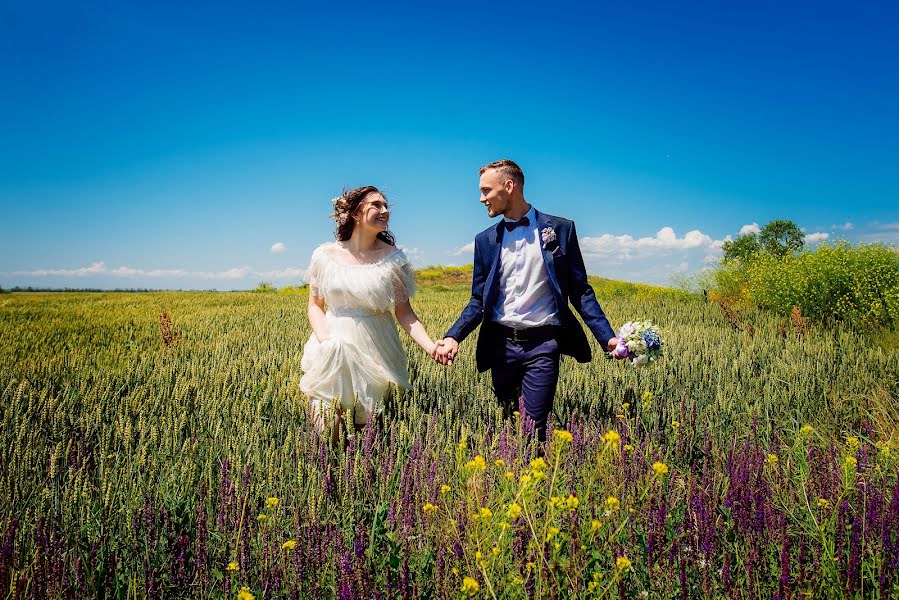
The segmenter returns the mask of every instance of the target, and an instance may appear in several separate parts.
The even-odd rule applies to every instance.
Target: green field
[[[899,432],[899,351],[892,342],[840,328],[797,327],[767,313],[745,312],[738,331],[717,304],[672,290],[596,280],[598,298],[614,326],[631,319],[651,319],[661,328],[666,345],[664,359],[640,370],[599,357],[585,365],[564,358],[552,425],[573,435],[555,434],[541,465],[520,418],[505,424],[491,392],[489,375],[474,368],[474,336],[465,341],[455,366],[442,368],[404,339],[413,389],[387,397],[383,418],[340,449],[313,434],[299,387],[302,347],[309,335],[305,293],[20,293],[0,295],[0,598],[111,597],[236,597],[242,589],[257,598],[588,597],[887,597],[899,595]],[[464,284],[421,288],[413,304],[432,337],[442,335],[469,299]],[[164,310],[180,337],[166,345],[159,331]]]

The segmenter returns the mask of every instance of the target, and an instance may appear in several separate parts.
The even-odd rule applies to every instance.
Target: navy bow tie
[[[504,220],[503,223],[507,231],[511,231],[516,228],[520,226],[528,226],[530,222],[527,216],[523,216],[520,220],[516,221],[512,221]]]

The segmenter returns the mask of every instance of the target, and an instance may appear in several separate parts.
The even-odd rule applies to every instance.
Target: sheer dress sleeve
[[[308,283],[310,295],[318,297],[322,297],[321,284],[323,265],[323,249],[320,245],[313,253],[305,277],[307,285]]]
[[[399,252],[397,261],[393,265],[393,289],[394,301],[398,304],[408,301],[416,293],[416,287],[413,268],[404,252]]]

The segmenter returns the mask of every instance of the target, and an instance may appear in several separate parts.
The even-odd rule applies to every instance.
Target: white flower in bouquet
[[[657,328],[649,321],[626,322],[619,330],[617,334],[619,342],[615,349],[617,354],[621,358],[628,358],[633,366],[643,366],[655,360],[661,355],[662,341]]]

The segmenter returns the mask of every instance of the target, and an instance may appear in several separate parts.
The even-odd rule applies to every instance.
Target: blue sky
[[[478,201],[477,168],[500,157],[513,158],[526,170],[526,196],[539,210],[575,219],[590,273],[621,279],[664,283],[672,273],[690,273],[717,259],[721,241],[777,218],[793,219],[814,239],[899,242],[899,79],[895,76],[899,42],[893,31],[899,12],[892,3],[758,2],[737,6],[711,2],[519,3],[506,9],[473,3],[268,3],[251,7],[242,3],[12,2],[0,4],[0,208],[0,285],[244,289],[266,279],[279,286],[300,282],[314,246],[334,238],[330,201],[344,186],[378,185],[394,205],[391,229],[418,265],[470,263],[472,237],[491,223]]]

